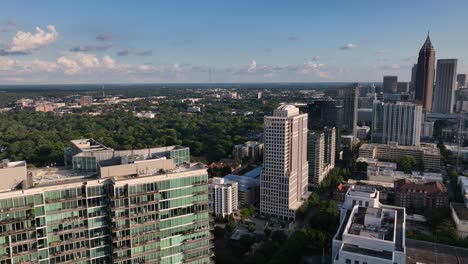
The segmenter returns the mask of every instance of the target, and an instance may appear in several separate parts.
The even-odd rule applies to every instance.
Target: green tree
[[[406,173],[410,173],[414,170],[416,169],[416,165],[417,165],[416,159],[412,156],[403,156],[398,163],[398,168]]]

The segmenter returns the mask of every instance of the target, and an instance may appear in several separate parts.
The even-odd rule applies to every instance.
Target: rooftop
[[[468,221],[468,209],[466,205],[462,203],[451,203],[451,207],[452,207],[456,214],[459,219],[464,221]]]
[[[113,149],[109,148],[102,144],[98,142],[93,139],[80,139],[78,140],[71,140],[70,142],[81,151],[83,152],[96,151],[108,150],[112,150]]]
[[[351,224],[348,233],[354,235],[369,238],[381,240],[393,241],[394,237],[394,229],[395,221],[394,214],[392,215],[390,211],[386,210],[385,211],[381,208],[377,208],[357,207],[358,208],[353,210],[354,214],[351,217]]]
[[[413,192],[423,192],[429,194],[438,194],[447,193],[447,189],[443,183],[436,181],[429,182],[423,183],[417,183],[413,181],[406,179],[402,179],[395,181],[395,191],[398,192],[402,193]]]
[[[360,185],[353,185],[348,191],[348,195],[352,196],[363,197],[370,197],[372,198],[376,196],[377,194],[376,188],[372,186]]]

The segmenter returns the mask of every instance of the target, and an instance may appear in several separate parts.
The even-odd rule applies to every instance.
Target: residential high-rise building
[[[336,135],[334,127],[326,127],[321,131],[308,131],[308,138],[307,155],[309,166],[309,184],[314,185],[319,185],[329,172],[334,168],[335,164],[335,153]]]
[[[420,142],[421,125],[422,115],[422,107],[416,104],[403,102],[397,103],[390,103],[374,102],[373,109],[373,118],[371,139],[373,143],[385,144],[389,142],[396,142],[400,145],[417,146]]]
[[[284,219],[294,219],[296,211],[307,197],[308,175],[307,148],[307,114],[300,114],[299,109],[293,105],[281,105],[274,111],[272,116],[264,116],[264,167],[261,175],[260,198],[260,212]]]
[[[227,179],[223,178],[214,177],[209,185],[210,199],[210,210],[217,216],[228,216],[237,211],[238,207],[238,183]]]
[[[55,168],[39,169],[30,171],[34,183],[33,187],[20,190],[6,190],[0,193],[0,263],[182,263],[208,263],[212,254],[211,245],[208,192],[208,177],[205,164],[186,164],[176,165],[175,158],[159,159],[155,157],[135,162],[114,158],[100,161],[98,172],[88,172],[81,174],[71,170],[59,170]]]
[[[418,59],[416,79],[415,88],[415,101],[422,105],[424,110],[428,112],[432,112],[432,105],[434,84],[435,66],[435,50],[431,42],[428,34],[426,40],[419,53]]]
[[[466,89],[467,81],[468,81],[467,74],[457,74],[457,88],[461,88],[465,87]]]
[[[397,76],[384,76],[383,79],[383,92],[386,93],[395,93],[397,92],[397,88],[398,78]]]
[[[432,112],[441,113],[449,113],[453,112],[453,107],[455,103],[455,91],[457,87],[457,81],[456,83],[457,73],[457,59],[439,59],[437,63],[436,82],[433,101],[433,107]]]
[[[331,166],[330,170],[331,169],[333,169],[335,165],[336,152],[336,131],[335,127],[325,127],[323,131],[324,131],[324,162],[327,166]]]
[[[309,131],[308,134],[308,141],[307,154],[309,166],[309,174],[308,176],[309,184],[314,185],[318,185],[323,180],[324,156],[324,133],[316,131]]]

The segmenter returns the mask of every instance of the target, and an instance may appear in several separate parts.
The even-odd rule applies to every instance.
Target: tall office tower
[[[426,40],[419,53],[417,71],[415,90],[415,101],[422,105],[424,110],[428,112],[432,112],[432,105],[434,84],[435,66],[435,50],[431,42],[428,34]]]
[[[314,185],[318,185],[323,179],[324,163],[325,153],[324,133],[317,131],[309,131],[308,134],[308,140],[307,155],[309,166],[309,172],[308,176],[309,184]]]
[[[411,71],[411,79],[410,88],[412,93],[414,93],[415,89],[416,82],[417,76],[417,68],[418,64],[414,64]]]
[[[457,74],[457,88],[462,88],[462,87],[466,88],[467,82],[468,81],[467,74]]]
[[[317,98],[310,101],[306,104],[296,104],[300,111],[308,114],[308,129],[314,131],[323,131],[326,126],[340,128],[344,126],[342,121],[343,115],[343,108],[340,102],[327,97],[324,98]],[[340,141],[341,134],[341,129],[335,129],[335,143]],[[340,144],[335,144],[336,151],[339,152],[340,148]]]
[[[292,105],[282,105],[274,111],[272,116],[265,116],[264,121],[264,167],[261,175],[260,198],[260,212],[284,219],[294,219],[296,211],[302,204],[307,195],[308,175],[307,148],[307,114],[300,114],[299,109]]]
[[[397,87],[398,77],[396,76],[384,76],[383,79],[383,92],[386,93],[396,93],[397,91]]]
[[[356,138],[357,124],[357,116],[358,102],[359,88],[358,84],[354,84],[350,87],[345,87],[334,89],[330,89],[333,98],[343,107],[342,112],[342,123],[341,130],[346,133],[352,133],[354,139]]]
[[[398,103],[389,103],[375,102],[373,106],[373,112],[372,135],[371,139],[373,143],[387,144],[389,142],[396,142],[400,145],[414,146],[418,146],[420,142],[422,111],[422,106],[411,103],[406,103],[402,102]]]
[[[36,169],[29,172],[34,176],[30,177],[20,170],[7,172],[17,183],[33,181],[33,187],[20,190],[0,188],[0,263],[119,263],[209,263],[211,254],[210,229],[208,203],[208,177],[205,164],[184,164],[177,166],[174,159],[148,158],[134,163],[113,157],[99,163],[99,172],[84,173],[79,176],[71,170],[48,169],[44,170]],[[0,167],[0,174],[4,168]]]
[[[210,200],[210,210],[217,216],[228,216],[237,211],[238,207],[238,183],[227,179],[223,178],[214,177],[211,184],[209,184]]]
[[[449,113],[453,112],[453,107],[455,103],[455,96],[457,72],[457,59],[439,59],[437,62],[436,83],[433,101],[433,112],[440,113]]]

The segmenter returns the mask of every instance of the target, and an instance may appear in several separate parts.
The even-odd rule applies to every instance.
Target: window
[[[345,262],[347,264],[351,264],[351,260],[350,259],[346,259]]]
[[[359,264],[359,262],[360,261],[356,260],[355,259],[354,264]]]
[[[369,207],[369,202],[366,201],[365,204],[366,207]]]

